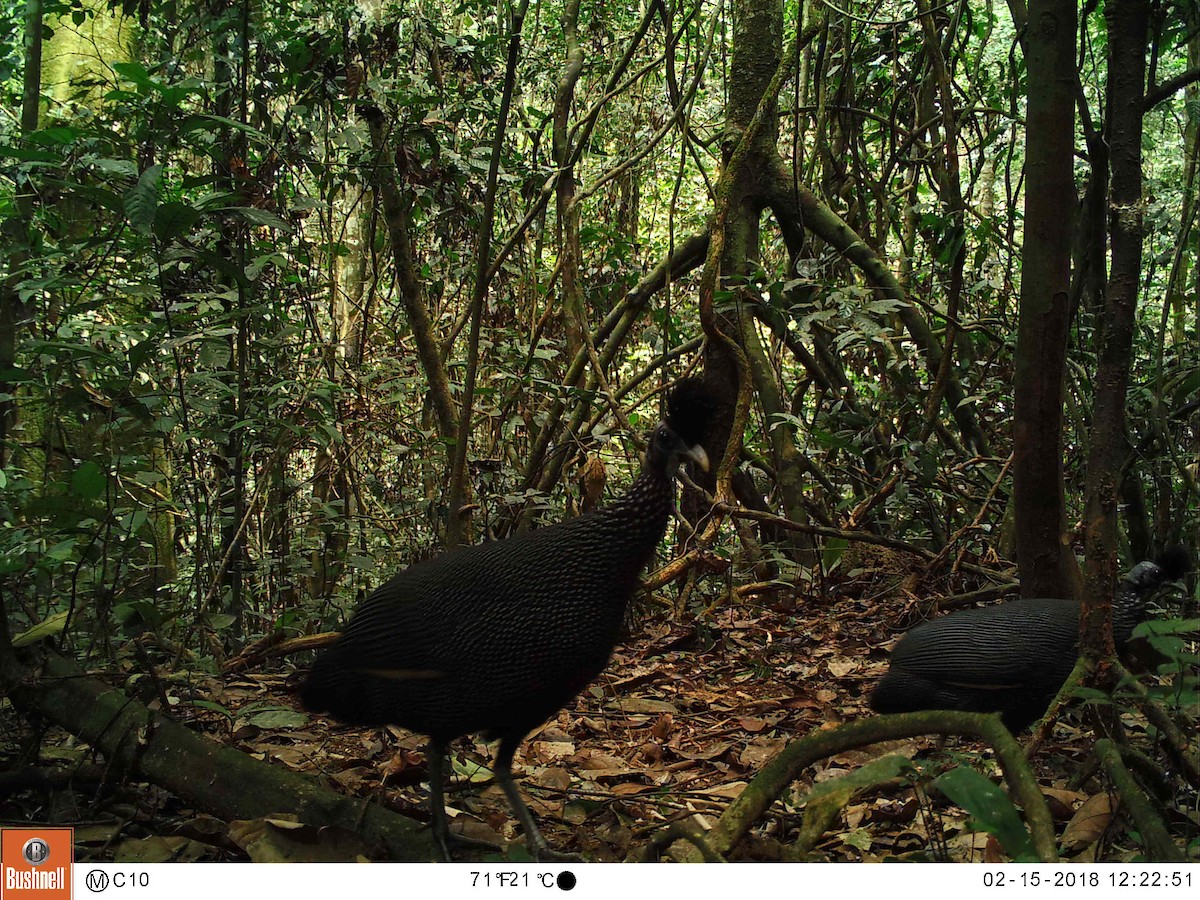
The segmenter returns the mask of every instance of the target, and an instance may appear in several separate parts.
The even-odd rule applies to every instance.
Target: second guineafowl
[[[605,667],[618,638],[627,605],[664,533],[674,506],[674,477],[683,460],[708,465],[701,443],[711,415],[712,396],[698,379],[680,381],[668,397],[666,417],[651,434],[642,472],[623,496],[598,512],[502,540],[457,550],[407,569],[376,589],[353,615],[339,641],[316,660],[301,693],[305,707],[355,725],[394,724],[428,735],[431,819],[434,836],[443,854],[449,859],[449,836],[442,796],[446,751],[450,740],[467,733],[485,732],[499,739],[494,771],[525,832],[527,844],[535,857],[549,852],[511,776],[511,762],[523,738],[580,692]]]
[[[1000,713],[1005,726],[1016,734],[1040,718],[1072,671],[1078,656],[1079,604],[1071,599],[1024,599],[956,612],[916,627],[904,635],[891,652],[888,671],[871,694],[870,704],[876,712],[892,713],[939,709]],[[1166,549],[1157,562],[1141,561],[1121,580],[1112,605],[1113,637],[1118,650],[1128,641],[1135,626],[1143,620],[1148,600],[1162,584],[1179,578],[1188,571],[1190,561],[1186,550],[1177,546]]]

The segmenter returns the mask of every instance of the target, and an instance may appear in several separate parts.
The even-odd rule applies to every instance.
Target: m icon
[[[100,870],[90,870],[85,877],[85,884],[89,891],[96,893],[104,892],[109,886],[110,882],[110,878],[107,872]]]

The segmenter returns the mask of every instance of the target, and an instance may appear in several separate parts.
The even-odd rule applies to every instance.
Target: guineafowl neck
[[[674,481],[661,472],[646,470],[636,479],[628,491],[604,510],[605,528],[618,543],[641,549],[647,557],[656,547],[666,528],[674,500]]]
[[[1112,624],[1114,643],[1119,646],[1129,639],[1134,628],[1143,620],[1150,591],[1140,591],[1122,584],[1115,595],[1112,606]]]

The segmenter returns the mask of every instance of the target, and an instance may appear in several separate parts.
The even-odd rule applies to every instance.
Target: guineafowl
[[[891,652],[889,669],[870,697],[870,706],[881,714],[937,709],[1000,713],[1005,726],[1015,734],[1040,719],[1073,669],[1078,655],[1079,603],[1063,599],[1024,599],[960,611],[918,626],[904,635]],[[1147,602],[1158,587],[1183,575],[1190,566],[1188,552],[1175,545],[1164,551],[1157,562],[1141,561],[1120,582],[1112,604],[1113,638],[1118,650],[1129,639],[1135,626],[1143,619]]]
[[[552,856],[511,776],[512,759],[524,736],[563,707],[603,670],[617,641],[628,603],[639,583],[639,575],[662,539],[675,503],[674,476],[686,459],[704,468],[709,464],[700,442],[707,429],[713,403],[709,390],[697,379],[685,379],[670,392],[665,419],[652,432],[641,473],[621,498],[594,513],[502,540],[456,550],[403,571],[374,591],[352,616],[339,641],[316,660],[301,693],[304,706],[350,724],[397,725],[428,735],[431,823],[440,851],[449,859],[449,836],[442,794],[447,744],[460,735],[482,731],[500,739],[493,769],[524,830],[528,846],[535,857]]]

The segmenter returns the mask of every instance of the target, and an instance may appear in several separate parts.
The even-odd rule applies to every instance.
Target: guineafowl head
[[[1131,589],[1140,590],[1157,587],[1166,582],[1179,580],[1190,570],[1191,562],[1188,552],[1182,545],[1173,545],[1165,548],[1156,561],[1144,561],[1137,564],[1122,581]]]
[[[1155,561],[1141,561],[1121,579],[1113,603],[1113,627],[1114,639],[1118,645],[1129,639],[1133,629],[1146,615],[1146,609],[1152,600],[1167,583],[1180,580],[1191,568],[1190,554],[1182,545],[1173,545],[1164,549]]]
[[[701,443],[714,414],[712,394],[699,378],[688,378],[680,381],[670,393],[664,420],[652,431],[646,457],[646,465],[649,470],[663,472],[671,479],[684,461],[690,460],[707,472],[709,459]]]

